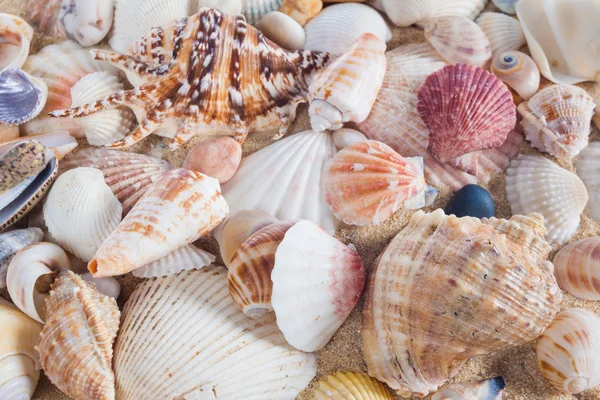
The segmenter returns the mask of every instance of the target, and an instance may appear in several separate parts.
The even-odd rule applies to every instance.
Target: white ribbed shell
[[[493,57],[500,53],[511,50],[519,50],[526,42],[525,36],[518,20],[510,16],[501,13],[489,12],[484,12],[476,21],[486,35],[490,43],[492,53]]]
[[[42,240],[43,236],[42,230],[38,228],[29,228],[25,229],[20,229],[0,234],[0,288],[6,288],[6,275],[9,263],[16,254],[22,249],[26,247]]]
[[[242,13],[250,24],[255,25],[261,20],[263,16],[270,12],[274,11],[278,11],[281,6],[282,2],[281,0],[242,0]]]
[[[215,261],[215,256],[193,245],[188,245],[178,249],[166,256],[142,267],[136,269],[132,271],[133,275],[140,278],[148,278],[175,275],[184,270],[199,269],[211,264]]]
[[[600,142],[593,142],[581,151],[574,163],[577,173],[585,185],[589,195],[589,200],[587,205],[588,211],[588,215],[596,221],[600,221]]]

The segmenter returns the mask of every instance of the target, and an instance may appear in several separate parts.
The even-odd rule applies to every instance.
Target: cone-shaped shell
[[[382,383],[373,378],[361,373],[351,372],[336,372],[319,381],[313,397],[314,400],[357,400],[361,399],[378,400],[393,400],[394,397],[387,387]]]
[[[590,95],[583,89],[570,85],[552,85],[541,90],[526,102],[520,104],[518,109],[523,118],[521,122],[525,132],[525,136],[532,146],[543,152],[548,153],[560,159],[569,161],[587,146],[591,127],[591,121],[596,105]]]
[[[483,31],[489,40],[492,53],[493,56],[507,51],[518,50],[526,44],[525,36],[517,19],[501,13],[489,12],[485,12],[477,19],[477,23]]]
[[[277,317],[277,324],[288,342],[299,350],[308,351],[315,351],[324,347],[348,316],[358,301],[363,290],[366,276],[364,265],[358,253],[328,234],[312,221],[300,221],[287,231],[275,254],[275,263],[271,276],[273,283],[271,303]]]
[[[132,271],[133,275],[140,278],[148,278],[175,275],[184,270],[199,269],[209,265],[215,261],[215,256],[193,245],[187,245],[176,250],[168,255],[149,264],[136,269]]]
[[[19,125],[31,120],[37,116],[41,112],[45,105],[48,97],[48,88],[43,80],[33,77],[19,69],[5,69],[0,72],[0,123],[11,125]]]
[[[417,210],[409,222],[380,255],[370,273],[363,313],[363,351],[370,375],[385,382],[402,396],[407,397],[411,395],[425,396],[454,376],[469,358],[529,342],[541,334],[556,313],[562,297],[552,273],[552,264],[539,254],[523,247],[523,242],[532,243],[543,240],[543,224],[536,229],[536,219],[522,226],[516,224],[507,232],[508,224],[488,223],[472,217],[447,216],[439,209],[429,215]],[[494,225],[505,225],[498,231]]]
[[[561,249],[555,256],[553,260],[555,276],[560,287],[574,296],[582,299],[594,301],[600,301],[600,237],[590,237],[569,244]]]
[[[275,254],[279,245],[284,238],[285,234],[296,222],[290,221],[282,221],[267,226],[261,229],[248,238],[238,249],[231,260],[228,273],[228,289],[235,304],[247,315],[254,318],[273,310],[271,303],[272,286],[271,275],[275,262]]]
[[[425,188],[422,165],[415,162],[420,160],[405,159],[384,143],[370,140],[351,144],[339,152],[328,165],[324,173],[326,196],[327,202],[335,216],[349,225],[377,225],[384,221],[400,208],[410,198],[424,192]]]
[[[600,385],[600,317],[592,311],[579,308],[570,308],[557,315],[548,328],[539,339],[537,345],[537,363],[541,373],[554,387],[563,393],[570,394],[577,394],[583,391]]]
[[[165,173],[154,185],[150,187],[134,207],[102,245],[88,265],[88,269],[96,277],[121,275],[159,259],[209,233],[227,216],[229,210],[224,198],[220,194],[218,181],[199,173],[182,169],[175,169]]]
[[[540,82],[540,75],[539,70],[533,59],[526,54],[518,51],[510,51],[499,53],[495,56],[492,64],[491,71],[493,73],[505,83],[516,91],[523,100],[528,100],[538,91]]]
[[[551,243],[563,243],[575,234],[580,222],[580,216],[583,211],[588,200],[588,193],[582,181],[574,174],[567,170],[560,167],[544,157],[520,154],[517,158],[513,160],[506,172],[506,193],[513,214],[540,213],[544,218],[544,223],[547,229],[546,238]]]
[[[503,377],[496,377],[472,383],[464,383],[452,384],[444,387],[434,394],[432,395],[431,400],[501,400],[504,392],[505,384]]]
[[[13,257],[22,249],[42,240],[43,236],[42,230],[38,228],[26,228],[7,232],[0,235],[0,288],[6,288],[6,277],[8,266]]]
[[[115,348],[115,370],[117,382],[117,398],[124,400],[135,400],[143,398],[201,398],[207,395],[224,400],[256,398],[273,399],[294,399],[316,374],[316,356],[298,351],[289,346],[278,329],[273,314],[254,319],[242,314],[230,298],[226,281],[226,269],[213,266],[199,270],[182,272],[178,275],[145,281],[138,286],[125,305],[121,330]]]
[[[30,43],[33,37],[33,29],[26,21],[19,17],[14,15],[4,13],[0,13],[0,71],[6,69],[20,69],[29,55]]]
[[[77,400],[105,400],[115,399],[114,376],[112,369],[113,343],[117,335],[120,312],[115,300],[100,293],[90,284],[84,281],[77,275],[65,269],[58,276],[46,301],[47,320],[40,336],[40,343],[36,346],[45,373],[52,383],[69,396]]]
[[[588,211],[588,215],[596,221],[600,221],[600,163],[597,162],[600,160],[600,142],[593,142],[581,151],[574,163],[577,173],[577,174],[584,183],[589,194],[589,200],[587,205]]]

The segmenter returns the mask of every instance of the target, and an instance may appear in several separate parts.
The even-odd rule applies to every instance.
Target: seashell
[[[48,94],[48,90],[46,84],[40,79],[34,78],[21,70],[11,69],[5,69],[0,72],[0,123],[11,125],[19,125],[28,121],[36,117],[43,110]]]
[[[562,84],[571,84],[591,80],[599,81],[600,65],[600,50],[597,45],[600,32],[597,22],[600,17],[600,3],[593,0],[586,0],[578,2],[577,7],[572,7],[572,3],[562,0],[528,0],[515,5],[518,17],[526,37],[530,53],[538,66],[542,75],[552,82]]]
[[[289,344],[300,350],[310,352],[323,348],[346,319],[358,301],[365,285],[366,275],[364,265],[358,253],[328,234],[315,223],[306,220],[298,222],[286,232],[275,254],[275,262],[271,275],[273,285],[271,299],[272,306],[277,318],[277,324]]]
[[[220,247],[220,253],[224,264],[229,268],[230,262],[238,248],[251,236],[256,232],[269,225],[279,222],[279,220],[265,212],[256,210],[242,210],[231,212],[228,218],[212,232]]]
[[[122,205],[124,217],[152,184],[158,180],[163,173],[173,168],[165,161],[140,154],[113,150],[88,147],[74,152],[61,163],[60,174],[78,167],[88,167],[97,169],[103,172],[105,182],[111,189]]]
[[[525,136],[532,146],[544,152],[565,160],[571,160],[587,145],[591,127],[591,121],[596,105],[590,95],[583,89],[570,85],[552,85],[541,90],[528,101],[520,104],[518,110],[523,117],[521,123],[525,132]]]
[[[495,216],[495,208],[494,201],[490,193],[484,188],[477,185],[470,184],[465,186],[455,193],[448,203],[445,209],[445,213],[448,215],[454,215],[458,217],[462,217],[469,216],[479,218],[489,218]]]
[[[200,269],[213,263],[216,258],[211,254],[193,245],[186,245],[174,251],[166,256],[141,267],[137,268],[132,271],[132,275],[141,278],[149,278],[175,275],[184,270]]]
[[[325,400],[329,399],[342,400],[370,399],[371,400],[393,400],[394,398],[387,387],[382,383],[373,378],[361,373],[351,372],[336,372],[319,381],[313,397],[314,400]]]
[[[555,256],[553,260],[555,276],[560,287],[574,296],[578,298],[592,301],[596,301],[600,300],[600,286],[597,284],[600,280],[600,237],[590,237],[569,244],[562,248]]]
[[[571,308],[559,313],[539,339],[537,345],[537,364],[543,376],[557,389],[563,393],[570,394],[577,394],[583,391],[600,385],[600,359],[598,355],[600,351],[600,318],[594,312],[580,308]]]
[[[304,26],[307,22],[316,16],[322,11],[323,5],[323,0],[283,0],[279,11],[289,16],[297,22],[300,26]]]
[[[370,140],[351,144],[339,152],[328,165],[324,173],[324,182],[327,203],[335,216],[347,224],[360,226],[369,225],[377,225],[383,222],[415,196],[424,196],[425,188],[425,181],[423,176],[422,159],[405,159],[384,143]]]
[[[13,257],[22,249],[42,240],[43,236],[42,230],[38,228],[26,228],[7,232],[0,235],[0,288],[6,288],[6,277],[8,266]]]
[[[65,0],[59,14],[59,19],[63,27],[64,32],[70,39],[75,40],[81,45],[86,47],[94,45],[100,42],[106,36],[112,25],[113,20],[114,0],[98,0],[94,1],[84,0]]]
[[[96,277],[104,277],[124,274],[161,258],[209,233],[227,216],[229,210],[224,198],[220,194],[218,181],[202,174],[182,169],[174,169],[164,173],[162,177],[151,186],[111,234],[106,239],[88,264],[89,271]]]
[[[60,271],[46,301],[47,321],[41,333],[39,344],[36,346],[45,374],[53,384],[70,397],[77,399],[95,400],[106,399],[115,399],[115,378],[111,368],[113,352],[113,343],[118,333],[120,312],[115,300],[98,292],[92,285],[84,281],[77,275],[70,271]]]
[[[431,213],[415,212],[409,222],[380,255],[371,270],[364,303],[362,335],[364,355],[370,375],[386,383],[403,397],[428,395],[454,376],[468,359],[530,342],[540,335],[557,312],[562,297],[552,273],[552,265],[546,258],[550,247],[543,241],[544,227],[540,216],[515,216],[510,221],[449,216],[439,209]]]
[[[94,278],[91,273],[88,272],[81,275],[82,279],[87,282],[92,283],[95,285],[97,291],[103,295],[117,299],[120,293],[121,289],[119,283],[116,279],[112,277],[102,278]]]
[[[501,400],[504,392],[505,384],[503,377],[496,377],[472,383],[462,383],[447,385],[431,396],[431,400]]]
[[[465,17],[471,20],[475,20],[487,5],[488,0],[442,0],[437,6],[435,17],[450,16],[460,16]],[[428,21],[420,21],[424,23]]]
[[[346,121],[361,122],[367,118],[383,82],[386,68],[385,43],[372,34],[367,33],[360,36],[351,48],[326,68],[309,86],[309,94],[310,106],[309,110],[311,125],[314,131],[319,132],[329,129],[335,130],[341,128]]]
[[[46,35],[52,36],[58,39],[66,37],[61,22],[60,24],[59,16],[62,6],[63,0],[50,0],[41,2],[38,0],[27,0],[26,11],[26,18],[34,25],[37,30]]]
[[[275,253],[285,234],[296,223],[292,221],[283,221],[271,224],[259,230],[241,244],[231,259],[228,274],[228,284],[229,292],[235,304],[241,309],[243,313],[253,318],[259,317],[272,310],[271,302],[272,286],[271,275],[275,262]]]
[[[204,7],[215,8],[224,13],[233,15],[237,15],[242,13],[242,0],[196,0],[198,10]]]
[[[27,138],[23,137],[3,143],[0,143],[0,154],[4,153],[16,144],[23,141],[29,141],[34,140],[40,143],[53,152],[57,160],[61,160],[74,149],[77,147],[77,141],[70,136],[67,131],[60,130]]]
[[[50,243],[41,242],[26,247],[14,256],[9,265],[7,273],[7,287],[12,300],[19,309],[35,320],[43,323],[46,317],[46,310],[43,305],[50,289],[50,285],[54,280],[60,268],[70,268],[69,259],[64,251],[59,247]]]
[[[230,298],[226,283],[226,270],[215,265],[196,271],[186,271],[174,276],[145,281],[138,286],[125,305],[121,329],[115,348],[115,367],[117,398],[124,400],[147,398],[201,398],[208,395],[225,400],[256,398],[293,400],[316,374],[316,355],[300,352],[288,345],[277,327],[273,313],[254,319],[241,314]],[[160,370],[170,379],[155,379]],[[170,307],[171,302],[175,302],[178,307]]]
[[[337,152],[330,133],[306,131],[293,135],[256,152],[242,159],[240,167],[234,177],[222,186],[222,192],[232,212],[246,209],[263,211],[281,220],[290,220],[307,219],[315,222],[324,228],[327,233],[334,234],[339,222],[331,212],[326,202],[322,181],[322,172],[326,164]]]
[[[472,66],[459,64],[445,67],[429,76],[418,93],[418,110],[430,132],[428,151],[440,161],[449,162],[468,153],[501,146],[505,141],[508,134],[516,125],[516,111],[510,92],[500,80],[485,70]],[[477,108],[471,105],[475,102],[479,104]]]
[[[44,220],[52,237],[66,250],[86,262],[91,261],[102,244],[117,227],[121,221],[122,207],[118,200],[105,182],[101,171],[93,168],[82,168],[67,171],[58,178],[50,191],[44,206]]]
[[[506,84],[514,89],[523,100],[528,100],[538,91],[540,82],[540,75],[539,70],[533,59],[526,54],[518,51],[510,51],[506,52],[498,53],[494,59],[491,67],[491,71]]]
[[[526,39],[520,24],[517,19],[501,13],[489,12],[485,12],[478,18],[476,22],[488,38],[493,56],[503,52],[518,50],[526,44]]]
[[[194,147],[188,154],[185,159],[182,167],[194,171],[199,172],[217,179],[221,184],[231,179],[237,170],[241,161],[242,155],[242,149],[240,144],[232,138],[228,137],[220,137],[201,142]]]
[[[544,223],[547,229],[546,238],[551,243],[563,243],[574,235],[580,223],[580,216],[583,211],[588,200],[588,194],[582,181],[574,174],[560,167],[544,157],[520,154],[517,158],[512,161],[506,172],[506,190],[507,198],[511,206],[512,214],[541,213],[544,217]]]
[[[597,163],[600,158],[600,142],[592,142],[580,152],[574,164],[578,175],[585,185],[590,197],[587,204],[588,216],[599,222],[600,220],[600,164]]]
[[[19,127],[17,126],[4,124],[0,123],[0,144],[6,142],[11,141],[18,138],[19,136]]]
[[[465,17],[459,16],[444,16],[429,20],[424,29],[425,37],[444,59],[453,64],[468,64],[484,68],[488,65],[491,59],[492,55],[490,42],[487,37],[484,31],[474,22]]]
[[[505,13],[510,14],[516,14],[516,10],[515,6],[518,1],[519,0],[492,0],[493,4],[500,10]]]
[[[439,5],[439,0],[409,0],[399,2],[395,0],[371,0],[370,4],[387,15],[394,25],[401,27],[407,27],[416,23],[427,21],[435,16]],[[453,0],[445,0],[448,1],[455,1]]]
[[[32,398],[39,379],[40,361],[37,353],[34,349],[39,337],[42,326],[26,316],[10,303],[4,299],[0,299],[0,324],[3,328],[2,338],[0,342],[0,364],[2,373],[0,377],[0,398],[7,400],[28,400]]]
[[[33,29],[26,21],[19,17],[14,15],[4,13],[0,13],[0,71],[7,69],[18,69],[22,67],[29,54],[30,47],[30,43],[33,37]]]
[[[353,3],[343,3],[327,7],[314,18],[309,21],[304,27],[306,35],[305,49],[328,52],[334,54],[341,54],[349,51],[363,33],[371,33],[383,41],[388,42],[392,39],[392,33],[384,19],[376,10],[363,4]]]
[[[305,32],[301,25],[288,15],[278,11],[272,11],[264,16],[257,25],[257,28],[268,38],[283,48],[290,50],[298,50],[304,47],[306,36]]]
[[[336,147],[339,151],[351,144],[359,142],[366,141],[367,139],[362,133],[356,130],[347,128],[342,128],[335,131],[332,136]]]
[[[5,194],[13,188],[27,180],[31,181],[37,175],[45,168],[49,161],[55,155],[50,151],[46,151],[45,146],[35,140],[28,140],[18,142],[7,151],[0,155],[0,167],[4,172],[0,180],[0,194]],[[1,208],[7,204],[2,204]]]
[[[281,0],[242,0],[242,13],[245,17],[248,22],[252,25],[257,25],[264,16],[270,12],[279,10],[281,6],[282,2]]]

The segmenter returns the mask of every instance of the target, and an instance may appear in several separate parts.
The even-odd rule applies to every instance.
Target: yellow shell
[[[319,381],[318,386],[314,394],[313,400],[386,400],[393,400],[394,397],[386,386],[382,383],[373,378],[361,373],[351,372],[336,372]]]

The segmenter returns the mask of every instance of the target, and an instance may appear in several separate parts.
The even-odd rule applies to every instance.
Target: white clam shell
[[[278,11],[272,11],[264,16],[257,25],[257,28],[268,38],[283,48],[290,50],[297,50],[303,48],[306,40],[306,34],[301,25],[289,16]]]
[[[282,1],[280,0],[242,0],[242,13],[250,24],[254,25],[258,24],[261,19],[267,14],[273,11],[277,11],[281,7]]]
[[[106,36],[112,25],[113,20],[114,0],[65,0],[59,14],[59,19],[67,36],[76,41],[83,46],[87,47],[97,44]]]
[[[518,20],[514,18],[501,13],[489,12],[485,12],[480,15],[476,22],[486,35],[490,43],[492,54],[494,56],[499,53],[512,50],[519,50],[526,42],[525,36]]]
[[[348,128],[342,128],[334,132],[332,136],[337,149],[340,150],[353,143],[361,142],[367,140],[366,136],[361,133],[360,131]]]
[[[7,69],[17,69],[22,67],[29,54],[30,47],[30,43],[33,37],[33,29],[26,21],[19,17],[14,15],[4,13],[0,13],[0,71]]]
[[[585,148],[580,153],[574,163],[578,175],[585,185],[589,194],[589,200],[587,205],[588,211],[588,215],[596,221],[600,221],[600,163],[597,161],[600,160],[600,142],[592,142]]]
[[[583,183],[576,175],[541,156],[535,156],[521,154],[512,161],[506,172],[506,193],[513,214],[541,213],[544,218],[544,224],[547,228],[546,239],[553,243],[563,243],[574,235],[580,223],[580,216],[583,211],[588,200],[588,193]]]
[[[560,287],[574,296],[585,300],[600,301],[600,286],[596,283],[600,282],[600,237],[590,237],[569,244],[561,249],[555,256],[553,260],[555,276]]]
[[[203,398],[207,396],[227,400],[258,398],[269,399],[294,399],[316,374],[316,356],[295,350],[289,345],[277,327],[273,313],[254,319],[241,313],[230,297],[227,287],[227,271],[222,267],[215,266],[193,271],[185,271],[177,275],[145,281],[139,285],[126,304],[123,313],[121,329],[115,348],[114,362],[117,398],[124,400],[135,400],[143,398]],[[155,379],[158,373],[168,375],[170,379]],[[171,307],[174,301],[177,307]]]
[[[42,240],[43,236],[42,230],[38,228],[29,228],[25,229],[15,230],[0,234],[0,288],[6,288],[6,275],[9,263],[18,251]]]
[[[229,205],[231,212],[242,210],[261,210],[281,220],[289,220],[306,219],[314,221],[324,228],[326,232],[333,234],[340,223],[332,214],[325,200],[325,193],[322,187],[322,172],[325,165],[337,152],[330,133],[305,131],[283,139],[242,159],[240,166],[233,178],[222,186],[222,192]]]
[[[121,291],[120,283],[113,277],[99,278],[94,278],[92,274],[88,272],[81,275],[81,277],[84,281],[92,283],[95,285],[97,290],[104,295],[117,299]]]
[[[211,254],[193,245],[188,245],[178,249],[166,256],[160,259],[132,271],[133,275],[140,278],[148,278],[175,275],[184,270],[200,269],[213,263],[216,258]]]

